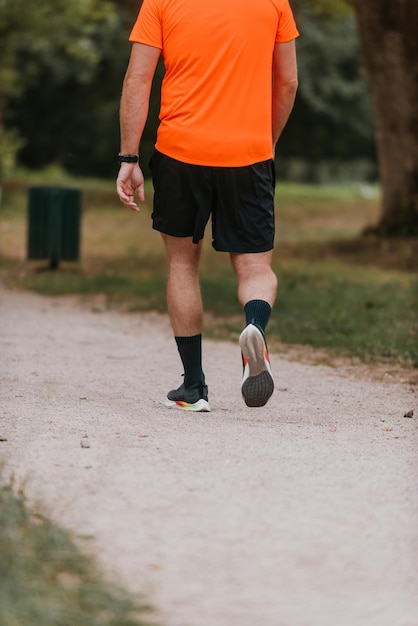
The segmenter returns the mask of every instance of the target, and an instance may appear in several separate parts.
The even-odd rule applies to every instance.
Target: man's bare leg
[[[242,395],[247,406],[256,407],[264,406],[274,391],[274,385],[264,333],[277,293],[277,279],[271,267],[272,259],[272,251],[267,252],[248,254],[231,254],[231,261],[238,278],[238,298],[245,311],[247,324],[240,337],[240,345],[243,357],[244,374],[242,384]]]
[[[166,247],[168,264],[167,295],[167,302],[169,315],[175,339],[184,368],[184,384],[168,393],[166,405],[170,407],[174,406],[193,411],[210,411],[204,374],[202,368],[202,333],[203,310],[199,281],[199,264],[201,255],[202,243],[193,244],[191,237],[183,238],[174,237],[163,234],[162,236]]]
[[[272,251],[258,253],[231,253],[231,262],[238,279],[238,297],[239,301],[243,307],[250,301],[255,299],[267,301],[271,308],[275,301],[277,290],[277,278],[271,267],[272,261]]]
[[[192,244],[192,237],[175,237],[163,234],[162,235],[166,248],[168,265],[167,298],[168,311],[173,331],[175,336],[193,336],[201,333],[203,316],[203,309],[199,281],[199,267],[202,245],[202,241],[198,244]]]

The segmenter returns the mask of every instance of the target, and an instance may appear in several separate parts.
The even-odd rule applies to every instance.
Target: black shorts
[[[193,237],[193,242],[197,243],[203,238],[206,225],[212,215],[212,225],[213,247],[219,251],[241,253],[265,252],[272,249],[274,244],[274,199],[275,177],[274,160],[269,160],[242,167],[218,167],[187,164],[155,151],[150,161],[154,188],[153,221],[153,228],[165,234],[177,237]]]

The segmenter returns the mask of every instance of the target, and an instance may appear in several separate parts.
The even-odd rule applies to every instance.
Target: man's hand
[[[117,193],[121,202],[134,211],[139,212],[140,210],[135,201],[135,190],[137,193],[138,198],[142,203],[145,199],[144,190],[144,176],[138,164],[122,163],[117,180]]]

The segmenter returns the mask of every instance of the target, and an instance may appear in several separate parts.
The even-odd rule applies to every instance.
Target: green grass
[[[149,607],[141,605],[124,591],[105,582],[99,574],[93,562],[79,550],[70,534],[27,506],[23,493],[16,494],[11,486],[1,483],[0,488],[0,625],[8,626],[149,626],[151,622],[146,618],[151,615]]]
[[[377,219],[379,208],[378,189],[356,185],[327,187],[279,184],[277,190],[277,231],[274,268],[279,278],[279,296],[269,327],[270,340],[326,348],[330,353],[357,357],[365,361],[396,361],[418,367],[417,313],[418,305],[418,240],[385,240],[361,236],[362,230]],[[121,206],[114,192],[114,181],[74,180],[52,168],[43,180],[43,173],[20,174],[5,184],[0,220],[0,278],[7,284],[49,295],[80,294],[86,297],[103,293],[109,305],[120,305],[129,310],[147,310],[166,311],[165,294],[166,263],[160,236],[150,228],[151,185],[147,181],[147,202],[138,216]],[[62,264],[57,272],[44,271],[47,264],[25,261],[27,184],[58,184],[81,187],[83,195],[82,261],[78,264]],[[209,336],[234,338],[242,325],[242,311],[236,300],[236,280],[229,265],[228,256],[213,252],[208,235],[201,266],[202,292],[205,308],[211,319],[205,331]]]
[[[280,284],[278,300],[269,325],[269,335],[285,343],[307,344],[316,347],[332,349],[336,354],[354,356],[366,361],[398,360],[418,366],[417,321],[418,279],[398,272],[377,270],[373,268],[349,268],[341,264],[319,263],[309,266],[302,263],[278,262],[276,269]],[[86,297],[104,293],[110,305],[123,305],[132,311],[166,311],[165,290],[165,272],[159,264],[148,263],[139,258],[128,269],[116,266],[108,273],[85,275],[76,272],[67,266],[64,272],[36,272],[15,278],[15,285],[46,295],[79,294]],[[232,272],[219,271],[212,267],[210,271],[203,271],[201,283],[205,310],[215,318],[216,323],[211,324],[210,332],[211,336],[236,336],[242,323],[241,308],[236,299],[236,279]],[[228,324],[229,333],[225,334],[224,323]]]
[[[310,267],[304,264],[287,263],[278,264],[276,271],[279,278],[279,288],[278,299],[269,324],[269,337],[290,344],[304,344],[332,350],[334,354],[352,356],[368,362],[387,361],[400,361],[418,367],[418,325],[417,320],[418,280],[395,272],[382,272],[370,268],[353,271],[342,265],[325,263]],[[235,305],[234,293],[234,281],[231,277],[228,283],[224,278],[221,284],[216,279],[202,279],[202,288],[206,309],[215,315],[239,315],[241,309]],[[238,316],[237,323],[228,326],[232,335],[239,333],[242,323]]]
[[[400,360],[418,367],[418,325],[417,321],[418,281],[395,274],[390,275],[370,269],[352,272],[343,267],[333,269],[328,264],[324,267],[302,268],[286,267],[281,273],[282,278],[277,310],[278,314],[273,318],[270,330],[276,333],[287,343],[299,343],[321,348],[329,348],[338,353],[358,357],[365,361]]]

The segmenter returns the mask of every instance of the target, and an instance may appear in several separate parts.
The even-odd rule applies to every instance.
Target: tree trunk
[[[383,204],[381,218],[376,231],[387,236],[412,236],[418,234],[418,30],[418,0],[353,0],[356,13],[365,66],[375,117],[377,146],[383,195]]]

